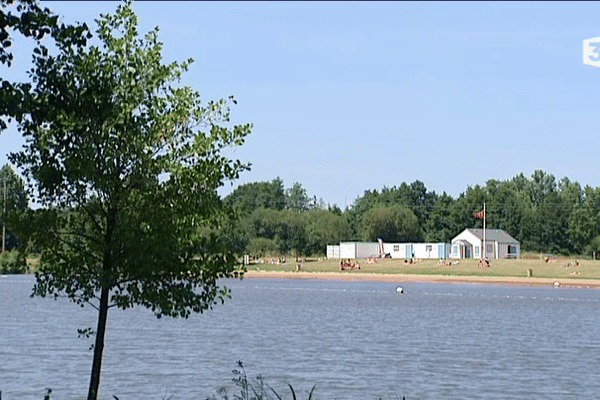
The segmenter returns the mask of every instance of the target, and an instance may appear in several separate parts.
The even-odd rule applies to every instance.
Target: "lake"
[[[185,319],[156,318],[147,309],[110,310],[100,388],[100,399],[181,399],[206,399],[222,386],[231,386],[232,372],[240,359],[251,379],[260,373],[271,386],[288,397],[287,381],[304,400],[314,384],[316,399],[395,399],[403,397],[426,399],[458,398],[463,399],[594,399],[600,395],[600,289],[451,283],[331,281],[327,280],[247,278],[225,282],[233,290],[233,297],[211,311]],[[64,299],[55,300],[29,297],[34,279],[31,275],[0,277],[0,388],[2,400],[25,399],[42,400],[47,386],[53,389],[52,399],[85,399],[92,359],[92,338],[78,338],[77,328],[95,327],[96,315],[92,307],[80,308]],[[394,292],[399,284],[406,290],[402,295]]]

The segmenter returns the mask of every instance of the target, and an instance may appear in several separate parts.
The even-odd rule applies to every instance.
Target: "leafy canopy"
[[[230,126],[229,107],[232,98],[202,104],[198,92],[177,83],[191,62],[163,64],[157,27],[139,39],[137,31],[137,19],[129,3],[124,3],[114,15],[100,16],[97,33],[103,47],[73,46],[70,40],[57,37],[59,52],[55,57],[42,47],[35,48],[34,66],[30,72],[32,87],[23,104],[25,111],[18,127],[27,142],[23,151],[10,155],[10,160],[22,169],[30,185],[30,193],[43,208],[23,216],[21,229],[42,252],[34,293],[38,295],[65,295],[81,305],[88,303],[99,308],[100,291],[110,291],[109,307],[127,308],[137,304],[152,309],[157,316],[165,315],[187,317],[190,312],[201,312],[226,295],[228,290],[217,286],[217,278],[237,275],[235,258],[214,233],[232,214],[220,199],[216,191],[226,180],[234,179],[248,166],[221,156],[221,150],[230,145],[241,145],[252,127],[248,124]]]
[[[38,45],[38,51],[48,51],[45,47],[41,45],[40,40],[49,34],[60,46],[83,46],[91,36],[86,24],[67,25],[58,23],[58,15],[53,13],[47,8],[41,8],[35,0],[0,0],[0,64],[11,66],[14,58],[11,50],[14,38],[10,35],[18,33],[25,37],[34,39]],[[7,124],[12,118],[21,121],[25,107],[23,107],[24,97],[31,87],[28,83],[12,82],[0,78],[0,117],[8,117],[8,120],[0,119],[0,131],[7,129]]]

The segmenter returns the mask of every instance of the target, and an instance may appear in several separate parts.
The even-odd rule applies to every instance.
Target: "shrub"
[[[0,252],[0,273],[5,274],[18,274],[27,272],[27,267],[26,258],[22,255],[16,250]]]

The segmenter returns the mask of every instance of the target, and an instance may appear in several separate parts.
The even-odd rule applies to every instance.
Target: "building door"
[[[446,258],[445,251],[444,252],[445,245],[438,245],[438,258],[440,259],[444,259]]]

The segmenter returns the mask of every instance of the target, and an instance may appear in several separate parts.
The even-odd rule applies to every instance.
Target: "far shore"
[[[581,287],[600,287],[600,279],[590,279],[518,277],[488,276],[465,276],[447,275],[403,274],[366,273],[346,272],[309,272],[301,271],[297,272],[279,271],[260,271],[250,270],[244,273],[245,278],[313,279],[367,281],[382,281],[402,283],[403,282],[446,282],[469,283],[501,284],[518,285],[535,285],[558,286]]]

